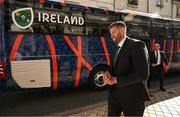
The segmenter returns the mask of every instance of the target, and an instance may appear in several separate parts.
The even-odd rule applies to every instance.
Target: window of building
[[[156,0],[156,3],[157,7],[163,7],[163,0]]]
[[[138,0],[128,0],[128,6],[137,6],[138,4]]]
[[[180,17],[180,6],[177,6],[176,17]]]

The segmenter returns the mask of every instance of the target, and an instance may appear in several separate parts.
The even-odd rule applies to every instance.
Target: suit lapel
[[[155,51],[153,51],[153,54],[154,62],[157,62],[157,57],[156,59]]]
[[[113,66],[115,53],[116,48],[113,48],[112,53],[110,57],[111,59],[110,58],[111,63],[110,61],[111,65],[110,63],[111,69],[113,69]]]
[[[152,58],[151,56],[152,59],[152,62],[155,63],[156,61],[155,51],[153,50],[151,53]]]
[[[164,58],[163,60],[164,56],[164,52],[163,54],[160,50],[160,57],[161,63],[164,63]]]

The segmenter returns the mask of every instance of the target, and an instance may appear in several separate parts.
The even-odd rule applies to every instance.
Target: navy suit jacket
[[[115,52],[115,48],[111,53],[111,57],[110,55],[111,60],[110,65],[110,74],[113,76],[117,77],[117,84],[111,86],[110,91],[110,93],[116,92],[120,99],[121,100],[125,102],[137,101],[141,101],[149,100],[149,95],[146,80],[147,80],[149,75],[149,71],[148,54],[147,49],[144,42],[134,39],[127,37],[118,55],[118,58],[115,65],[113,65],[114,58]]]
[[[160,51],[161,56],[160,60],[161,58],[161,63],[159,64],[163,66],[163,64],[164,62],[167,66],[168,65],[168,61],[166,57],[164,52],[162,51]],[[155,56],[155,51],[151,51],[150,56],[150,62],[154,64],[156,64],[157,60]]]

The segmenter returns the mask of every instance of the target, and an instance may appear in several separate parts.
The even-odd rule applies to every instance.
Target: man
[[[155,43],[154,48],[154,52],[153,50],[150,54],[150,64],[151,62],[150,66],[151,64],[150,69],[150,75],[148,81],[148,87],[150,87],[150,82],[153,76],[154,77],[156,75],[158,75],[160,79],[160,90],[165,91],[166,91],[164,88],[164,72],[165,70],[163,66],[164,63],[164,61],[167,66],[168,64],[168,62],[164,52],[162,51],[160,51],[160,45],[157,43]]]
[[[120,116],[121,112],[123,112],[125,116],[143,116],[143,114],[145,107],[145,101],[149,100],[149,95],[148,90],[146,85],[146,81],[148,77],[149,72],[148,65],[148,53],[145,44],[141,41],[137,41],[139,40],[132,39],[126,36],[126,27],[125,23],[121,21],[119,21],[112,23],[109,27],[110,33],[112,40],[117,46],[112,52],[110,58],[111,56],[110,70],[104,74],[103,79],[106,84],[110,85],[110,87],[108,99],[108,116]]]

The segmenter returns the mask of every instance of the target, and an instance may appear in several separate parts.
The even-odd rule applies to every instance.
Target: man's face
[[[113,26],[110,30],[110,34],[112,39],[115,44],[117,44],[124,38],[125,34],[124,28],[123,27],[119,27]]]
[[[159,44],[155,44],[154,48],[156,51],[160,50],[160,45]]]

